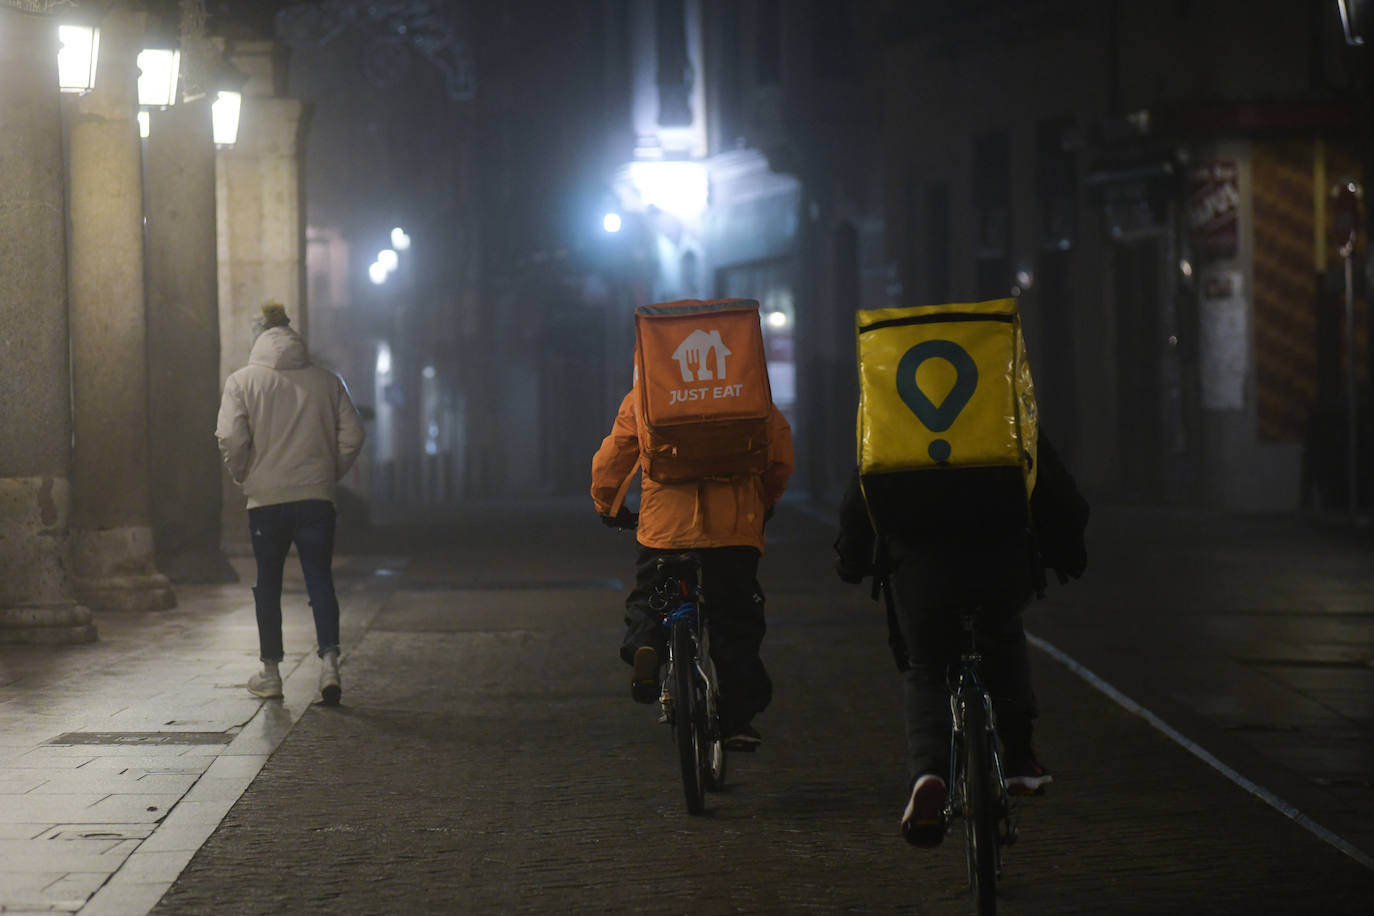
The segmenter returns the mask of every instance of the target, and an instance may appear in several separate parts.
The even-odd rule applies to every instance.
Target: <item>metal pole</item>
[[[1346,352],[1346,368],[1348,480],[1349,505],[1352,515],[1358,515],[1359,509],[1358,478],[1358,408],[1357,397],[1355,325],[1353,282],[1353,246],[1349,246],[1349,253],[1344,253]]]

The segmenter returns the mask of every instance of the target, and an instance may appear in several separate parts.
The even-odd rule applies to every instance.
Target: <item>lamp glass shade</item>
[[[140,51],[136,59],[140,73],[137,84],[139,105],[149,107],[168,107],[176,103],[180,55],[178,50],[151,48]]]
[[[86,92],[94,89],[97,67],[99,43],[99,29],[75,25],[61,25],[57,27],[60,46],[58,53],[58,72],[60,89],[65,92]]]
[[[221,90],[212,104],[212,126],[214,143],[218,146],[231,146],[236,143],[241,105],[241,93]]]

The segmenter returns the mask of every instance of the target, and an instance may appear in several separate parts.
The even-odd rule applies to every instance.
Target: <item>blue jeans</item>
[[[315,623],[320,657],[339,648],[339,607],[332,576],[332,560],[336,515],[334,505],[328,500],[302,500],[248,509],[252,543],[257,566],[257,584],[253,587],[260,644],[260,659],[265,662],[280,662],[283,658],[281,600],[284,564],[292,544],[296,546]]]

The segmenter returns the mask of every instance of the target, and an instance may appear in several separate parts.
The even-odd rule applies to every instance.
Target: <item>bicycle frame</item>
[[[684,554],[660,564],[668,576],[650,597],[650,608],[663,614],[663,624],[670,634],[668,659],[661,687],[660,700],[666,722],[673,727],[682,761],[689,813],[698,814],[704,809],[703,789],[718,789],[725,782],[726,758],[718,717],[718,683],[710,653],[709,628],[700,582],[700,560],[693,555]],[[690,580],[670,568],[674,565],[685,566],[690,572]],[[692,668],[685,679],[679,669],[684,663]],[[692,715],[698,702],[704,707],[704,715]],[[695,722],[678,721],[684,710]],[[691,694],[690,698],[674,695],[685,690]],[[685,634],[685,641],[674,634]],[[694,767],[699,779],[690,772]]]
[[[976,810],[969,810],[972,790],[966,777],[964,762],[972,741],[986,740],[990,786],[995,790],[991,803],[993,819],[982,822],[990,827],[995,836],[981,838],[991,842],[993,879],[1001,873],[1001,847],[1015,842],[1017,833],[1006,788],[1000,739],[997,731],[995,710],[981,673],[982,656],[977,649],[974,630],[979,608],[962,609],[959,615],[966,639],[957,668],[950,682],[951,739],[950,746],[948,793],[945,812],[948,823],[956,816],[966,821],[966,831],[975,830],[972,819],[986,816]],[[991,888],[981,888],[972,832],[967,838],[969,875],[981,912],[992,912],[995,907]],[[970,720],[985,733],[981,736],[970,734]]]

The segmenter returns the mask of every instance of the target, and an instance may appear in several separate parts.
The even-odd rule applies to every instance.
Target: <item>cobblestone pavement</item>
[[[961,846],[956,836],[935,852],[912,850],[896,834],[903,793],[899,688],[877,606],[829,574],[830,523],[786,505],[775,519],[761,577],[770,602],[765,656],[777,684],[774,704],[757,722],[767,741],[759,754],[731,756],[728,791],[711,796],[706,817],[686,815],[670,739],[650,709],[629,702],[626,667],[616,659],[621,601],[633,554],[630,538],[603,530],[579,504],[511,507],[430,539],[393,581],[391,596],[346,649],[343,707],[308,709],[156,907],[155,913],[826,912],[967,913]],[[1365,913],[1374,890],[1374,871],[1358,862],[1360,835],[1348,855],[1274,807],[1291,788],[1360,824],[1371,813],[1367,788],[1319,778],[1356,762],[1370,730],[1365,662],[1371,654],[1367,540],[1348,533],[1313,533],[1300,525],[1105,513],[1090,575],[1036,606],[1029,628],[1146,705],[1239,774],[1274,792],[1269,802],[1244,789],[1042,652],[1033,657],[1043,714],[1038,743],[1057,776],[1052,795],[1020,805],[1022,840],[1007,853],[1001,893],[1005,913]],[[1286,658],[1328,659],[1337,648],[1347,663],[1337,684],[1271,673],[1329,669],[1271,664]],[[1216,559],[1183,561],[1205,548]]]

